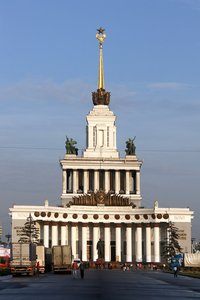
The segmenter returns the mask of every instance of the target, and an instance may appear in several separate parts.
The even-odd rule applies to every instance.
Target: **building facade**
[[[12,218],[12,242],[18,241],[21,229],[30,213],[40,230],[40,241],[47,249],[57,245],[71,245],[73,257],[79,257],[84,261],[97,261],[97,243],[100,237],[104,245],[104,261],[160,263],[162,260],[163,248],[168,238],[168,222],[173,222],[175,226],[179,228],[179,242],[184,252],[191,252],[191,221],[194,213],[188,208],[160,208],[156,200],[152,208],[144,208],[140,206],[142,201],[140,173],[143,162],[137,158],[135,151],[134,140],[130,140],[130,145],[127,144],[126,155],[121,158],[117,149],[116,130],[116,117],[110,109],[110,93],[105,90],[104,83],[103,58],[102,48],[105,37],[104,29],[100,28],[96,37],[99,42],[99,74],[97,91],[92,93],[93,106],[86,118],[86,148],[82,155],[78,155],[72,140],[66,140],[66,154],[60,162],[62,174],[62,185],[61,206],[57,207],[49,206],[47,199],[42,206],[29,206],[15,205],[9,210]]]

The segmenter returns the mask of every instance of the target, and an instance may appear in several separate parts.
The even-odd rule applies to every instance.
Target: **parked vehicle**
[[[37,245],[36,248],[36,258],[37,256],[36,262],[39,262],[39,272],[41,273],[45,273],[45,247],[42,245]]]
[[[1,247],[0,245],[0,273],[3,274],[8,272],[9,270],[10,253],[10,249],[9,248]]]
[[[10,257],[8,256],[0,256],[0,275],[8,274],[9,272],[9,263]]]
[[[52,269],[52,248],[45,248],[45,272],[50,272]]]
[[[33,276],[34,274],[35,276],[36,256],[36,245],[32,243],[12,243],[11,250],[11,254],[10,269],[11,273],[13,276],[20,275],[24,274]]]
[[[200,253],[184,253],[183,260],[184,267],[200,267]]]
[[[53,269],[54,273],[59,272],[71,272],[72,266],[72,255],[71,246],[65,245],[61,246],[53,246],[52,253],[52,261]]]

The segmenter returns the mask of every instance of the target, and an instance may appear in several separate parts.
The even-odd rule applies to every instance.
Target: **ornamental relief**
[[[130,206],[133,208],[137,207],[132,203],[128,197],[124,197],[121,195],[117,194],[105,193],[104,191],[100,190],[94,193],[77,196],[75,196],[71,199],[74,199],[68,203],[66,207],[70,207],[71,205],[75,205],[94,206],[100,205],[109,206]]]

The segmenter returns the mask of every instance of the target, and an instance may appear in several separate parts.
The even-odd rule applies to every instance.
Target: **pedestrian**
[[[39,277],[40,270],[40,266],[39,261],[37,261],[36,266],[36,276]]]
[[[73,278],[78,278],[78,272],[77,274],[78,266],[78,265],[76,261],[74,261],[72,265],[72,268]]]
[[[84,266],[83,262],[81,262],[80,267],[80,273],[81,279],[84,279]]]
[[[177,266],[174,266],[173,270],[174,274],[174,278],[177,277],[178,270]]]

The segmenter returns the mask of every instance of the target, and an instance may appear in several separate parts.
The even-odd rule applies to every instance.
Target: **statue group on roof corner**
[[[66,154],[73,154],[78,155],[78,148],[77,148],[74,146],[78,143],[76,141],[71,138],[69,139],[66,135],[65,149],[66,147]]]
[[[125,148],[126,155],[135,155],[136,147],[134,143],[134,141],[136,137],[132,138],[134,139],[129,138],[126,142],[126,150]]]

